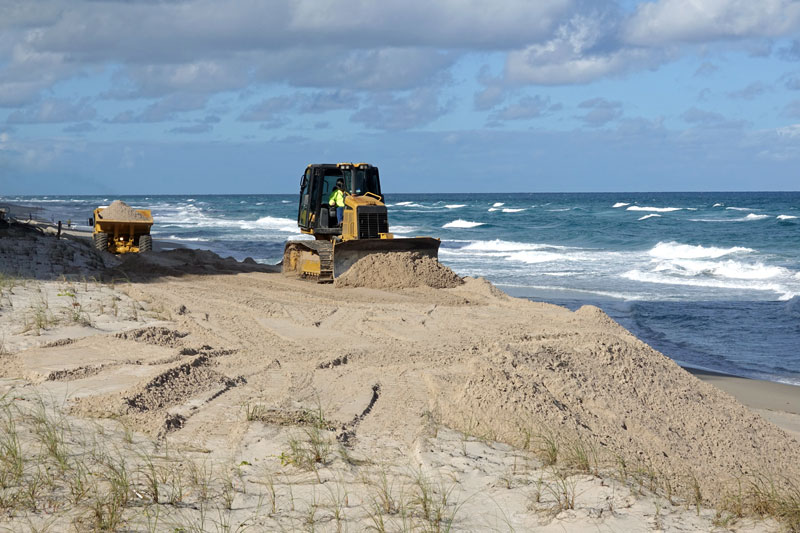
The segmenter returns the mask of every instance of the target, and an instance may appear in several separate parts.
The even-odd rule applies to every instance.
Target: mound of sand
[[[435,259],[415,252],[372,254],[359,260],[341,276],[335,280],[335,287],[363,287],[379,289],[399,289],[426,286],[434,288],[452,288],[463,284],[463,279],[449,268],[441,264]]]
[[[499,337],[483,336],[470,348],[478,357],[467,357],[459,371],[443,377],[439,407],[445,423],[452,426],[494,436],[511,443],[541,447],[544,438],[561,438],[563,443],[578,440],[600,458],[623,460],[631,469],[643,469],[684,496],[696,485],[711,501],[720,496],[715,487],[731,485],[741,476],[764,475],[774,478],[795,473],[800,456],[797,442],[713,386],[701,382],[666,357],[640,341],[595,306],[583,306],[572,315],[579,327],[549,331],[546,324],[529,327],[518,324]]]
[[[98,215],[101,218],[106,220],[123,221],[150,221],[150,219],[120,200],[115,200],[106,208],[101,210]]]

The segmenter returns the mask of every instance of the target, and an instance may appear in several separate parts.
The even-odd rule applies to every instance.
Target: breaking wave
[[[460,228],[467,229],[477,227],[485,224],[481,222],[468,221],[460,219],[458,219],[447,223],[442,226],[442,228]]]
[[[638,211],[661,212],[668,212],[679,211],[683,208],[675,207],[661,207],[639,206],[630,206],[625,210],[632,211]]]
[[[755,251],[749,248],[741,247],[720,248],[716,247],[706,247],[699,245],[690,245],[673,242],[660,242],[647,252],[652,257],[660,259],[688,259],[711,258],[717,258],[732,254],[747,253],[751,253]]]

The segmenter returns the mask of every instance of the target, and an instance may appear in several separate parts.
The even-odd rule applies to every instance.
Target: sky
[[[91,0],[0,0],[0,196],[27,194],[245,194],[294,193],[307,163],[369,162],[379,167],[385,192],[534,192],[800,190],[800,0]]]

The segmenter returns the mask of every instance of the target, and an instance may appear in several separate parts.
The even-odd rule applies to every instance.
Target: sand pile
[[[452,367],[453,375],[443,375],[442,396],[438,402],[445,423],[510,442],[542,447],[542,438],[559,434],[563,448],[578,440],[601,459],[622,458],[631,470],[643,469],[684,497],[692,492],[695,482],[706,498],[713,500],[719,497],[718,487],[733,484],[739,476],[764,475],[780,481],[783,475],[796,475],[800,457],[800,449],[791,438],[719,390],[696,379],[666,357],[638,340],[597,308],[585,305],[574,314],[582,329],[549,333],[540,326],[513,327],[494,340],[490,335],[465,350],[475,355]]]
[[[359,260],[341,276],[335,280],[335,287],[363,287],[379,289],[399,289],[426,286],[434,288],[452,288],[460,285],[464,282],[455,272],[440,263],[435,259],[415,252],[372,254]]]
[[[150,221],[151,219],[145,216],[125,203],[119,200],[115,200],[107,207],[99,212],[99,217],[106,220],[123,221]]]

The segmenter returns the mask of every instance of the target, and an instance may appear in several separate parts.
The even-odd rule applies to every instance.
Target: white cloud
[[[33,107],[23,109],[19,109],[9,114],[6,122],[19,124],[30,123],[52,123],[75,122],[90,120],[96,117],[96,110],[90,104],[89,100],[85,98],[77,102],[73,102],[66,100],[60,100],[52,99],[46,100]]]
[[[435,89],[428,88],[413,91],[399,96],[387,94],[379,94],[374,96],[368,105],[352,115],[351,121],[361,123],[367,128],[381,130],[399,130],[415,128],[428,124],[443,115],[448,109],[448,104],[440,102],[440,95]]]
[[[650,46],[660,46],[681,43],[696,43],[727,39],[735,39],[757,37],[780,37],[800,29],[800,3],[793,0],[658,0],[639,4],[633,16],[626,23],[622,33],[626,42],[637,45]]]
[[[555,106],[551,105],[549,97],[535,96],[526,96],[521,98],[516,102],[496,111],[490,115],[490,120],[506,121],[509,120],[526,120],[540,117],[546,114],[555,108],[560,108],[560,106]]]
[[[579,117],[587,126],[596,127],[602,126],[621,117],[623,113],[623,109],[622,102],[612,101],[602,98],[595,98],[581,102],[577,107],[588,110],[585,114]]]
[[[529,83],[545,85],[584,83],[606,76],[621,73],[633,68],[657,64],[659,55],[650,50],[635,48],[623,48],[614,43],[609,26],[612,22],[605,15],[588,16],[576,15],[567,23],[560,26],[552,39],[540,44],[533,44],[523,49],[509,53],[506,65],[506,78],[513,83]]]
[[[777,134],[777,135],[781,137],[800,138],[800,124],[793,124],[791,125],[775,129]]]

